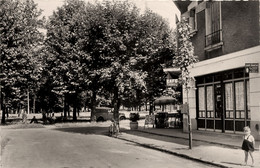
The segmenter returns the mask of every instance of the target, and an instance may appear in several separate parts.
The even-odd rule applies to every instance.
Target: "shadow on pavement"
[[[109,135],[108,131],[108,127],[70,127],[68,128],[56,128],[52,130],[54,130],[66,132],[73,133],[88,134],[103,135],[109,136],[107,135]]]
[[[134,135],[136,136],[140,136],[140,137],[152,139],[162,141],[184,145],[188,146],[189,144],[189,140],[187,139],[177,137],[173,137],[161,135],[158,135],[150,133],[138,131],[128,130],[123,131],[128,134]],[[193,141],[193,147],[202,146],[212,146],[212,144],[198,141]],[[181,148],[180,150],[182,150]]]

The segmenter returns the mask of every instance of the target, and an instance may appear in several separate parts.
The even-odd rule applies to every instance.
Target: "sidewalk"
[[[244,162],[244,152],[241,148],[242,139],[242,135],[232,134],[226,134],[213,132],[197,131],[193,131],[193,140],[194,144],[192,150],[189,150],[188,141],[188,134],[183,132],[179,129],[165,129],[147,128],[139,127],[139,130],[126,130],[121,133],[117,138],[136,143],[142,146],[149,148],[158,150],[175,155],[202,162],[221,167],[251,167],[249,166],[244,166],[240,165]],[[256,141],[256,147],[257,149],[254,153],[254,158],[255,162],[254,167],[260,168],[260,162],[259,141]],[[248,163],[251,166],[251,159],[249,156]]]

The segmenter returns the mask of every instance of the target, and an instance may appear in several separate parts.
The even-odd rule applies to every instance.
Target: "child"
[[[255,145],[255,141],[253,136],[250,134],[251,132],[249,127],[247,126],[245,127],[244,128],[244,132],[245,136],[244,134],[243,139],[242,149],[244,150],[245,156],[245,165],[247,165],[248,156],[248,152],[250,154],[252,161],[252,167],[254,166],[254,162],[253,153]]]

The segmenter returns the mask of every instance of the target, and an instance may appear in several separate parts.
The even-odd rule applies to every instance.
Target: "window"
[[[198,90],[199,94],[198,92],[199,100],[199,117],[203,117],[204,119],[205,115],[205,92],[204,87],[199,87]]]
[[[207,117],[210,118],[214,118],[213,109],[213,86],[208,86],[206,87],[207,89]]]
[[[242,131],[245,124],[246,123],[250,125],[251,116],[250,109],[250,81],[244,72],[244,68],[239,68],[231,70],[202,76],[196,78],[197,88],[198,88],[197,93],[198,97],[197,102],[197,114],[198,128],[209,129],[215,129],[225,131],[225,130],[234,131]]]
[[[196,17],[195,8],[194,8],[190,10],[189,24],[191,27],[192,31],[193,31],[197,30],[196,23]]]
[[[225,84],[225,98],[226,114],[226,118],[233,118],[233,94],[232,83],[229,83]]]
[[[206,15],[206,47],[216,44],[220,43],[222,40],[221,22],[220,16],[221,14],[221,7],[220,2],[207,2]]]
[[[235,98],[236,102],[235,100],[236,108],[236,118],[245,118],[244,111],[245,110],[244,107],[244,85],[243,81],[239,82],[236,82],[235,85]]]

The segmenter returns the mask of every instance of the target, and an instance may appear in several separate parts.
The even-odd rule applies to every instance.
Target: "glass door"
[[[216,84],[215,87],[215,130],[222,130],[220,131],[224,132],[224,125],[223,127],[224,123],[223,106],[223,101],[222,88],[221,84]]]

